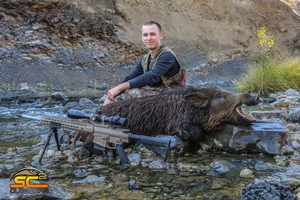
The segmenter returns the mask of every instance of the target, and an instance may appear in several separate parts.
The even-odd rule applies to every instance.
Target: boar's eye
[[[225,96],[223,94],[219,93],[216,95],[216,98],[221,99],[221,98],[225,98]]]

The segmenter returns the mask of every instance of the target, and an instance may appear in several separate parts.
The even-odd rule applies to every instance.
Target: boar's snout
[[[260,97],[260,95],[258,94],[252,94],[246,93],[248,94],[243,94],[242,100],[242,104],[244,104],[248,106],[256,105],[260,103],[261,102]]]

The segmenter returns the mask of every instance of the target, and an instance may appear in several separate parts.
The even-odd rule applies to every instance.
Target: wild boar
[[[259,103],[259,95],[246,93],[234,93],[215,86],[200,87],[191,86],[184,88],[178,88],[163,92],[157,95],[119,101],[104,106],[99,109],[99,113],[108,116],[118,115],[128,119],[128,127],[133,133],[153,136],[158,134],[163,135],[176,135],[187,141],[199,141],[204,131],[220,130],[225,124],[238,125],[245,125],[250,124],[256,120],[252,115],[243,111],[242,104],[250,106],[255,105]]]

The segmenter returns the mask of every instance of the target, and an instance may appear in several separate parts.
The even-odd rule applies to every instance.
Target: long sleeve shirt
[[[172,53],[168,52],[163,52],[159,57],[155,66],[145,73],[144,74],[143,69],[141,63],[141,58],[132,72],[123,79],[121,83],[127,82],[128,81],[130,85],[130,88],[139,88],[147,86],[154,87],[158,87],[162,85],[162,81],[161,78],[162,76],[171,77],[175,76],[179,71],[180,70],[180,66],[175,57]]]

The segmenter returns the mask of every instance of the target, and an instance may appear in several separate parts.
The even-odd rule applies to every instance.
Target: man
[[[148,49],[148,54],[144,55],[140,61],[137,64],[136,68],[127,76],[124,79],[119,85],[109,90],[106,98],[103,105],[113,102],[115,99],[120,100],[127,98],[131,98],[144,96],[157,94],[163,90],[170,88],[174,86],[185,86],[185,70],[181,68],[180,64],[176,56],[172,50],[165,45],[161,44],[161,40],[163,39],[163,33],[160,24],[154,21],[148,21],[143,24],[142,29],[142,40],[145,45]],[[144,88],[147,86],[149,88]]]

